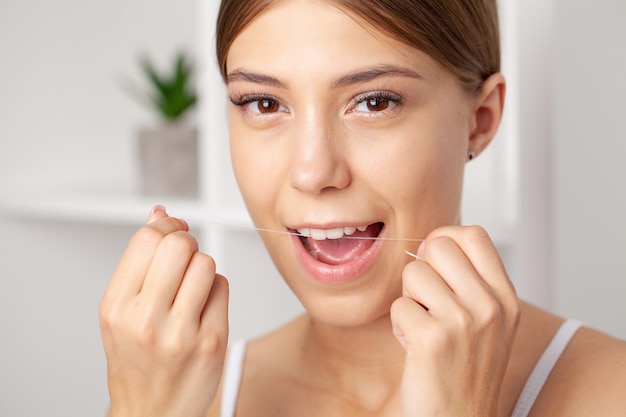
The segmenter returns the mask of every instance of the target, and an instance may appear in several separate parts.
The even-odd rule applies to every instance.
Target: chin
[[[368,326],[383,319],[388,319],[391,305],[395,298],[391,299],[385,299],[383,294],[365,295],[343,295],[339,296],[314,294],[307,293],[301,297],[297,294],[312,322],[338,328],[358,328]]]
[[[314,322],[336,327],[345,327],[354,328],[367,326],[389,316],[391,305],[402,293],[401,272],[389,274],[389,268],[375,267],[349,281],[331,282],[321,282],[314,278],[304,271],[297,273],[292,272],[288,275],[279,268],[288,284]],[[379,272],[379,269],[387,272]]]

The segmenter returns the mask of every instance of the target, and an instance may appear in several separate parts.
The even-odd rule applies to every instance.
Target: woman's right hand
[[[100,324],[108,365],[108,384],[111,402],[110,417],[151,416],[204,417],[215,397],[221,378],[228,337],[228,282],[224,277],[215,273],[215,264],[212,258],[198,251],[197,241],[192,237],[185,222],[168,216],[163,207],[157,206],[151,212],[146,225],[133,236],[105,292],[100,305]]]

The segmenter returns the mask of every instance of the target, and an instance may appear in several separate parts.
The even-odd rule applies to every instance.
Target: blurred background
[[[154,203],[166,204],[171,214],[188,219],[204,250],[216,258],[219,271],[231,279],[231,339],[248,338],[270,330],[302,311],[270,263],[256,234],[244,228],[250,224],[233,181],[228,158],[224,92],[212,53],[217,0],[124,0],[92,1],[0,0],[0,416],[70,416],[104,415],[107,406],[106,365],[96,316],[100,297],[131,234],[140,226]],[[626,3],[620,0],[503,0],[501,5],[504,69],[509,85],[506,117],[494,147],[468,166],[464,222],[484,224],[497,243],[522,298],[626,339],[626,163],[626,102],[626,48]],[[146,90],[151,84],[140,64],[140,56],[149,56],[159,70],[172,69],[178,52],[185,51],[193,62],[198,103],[175,125],[198,130],[196,195],[176,195],[163,190],[147,195],[142,175],[141,131],[171,125],[128,90]],[[193,163],[180,160],[177,168]]]

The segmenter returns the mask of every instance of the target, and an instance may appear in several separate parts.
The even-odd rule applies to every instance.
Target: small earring
[[[470,161],[474,159],[475,157],[475,153],[471,150],[467,152],[467,161]]]

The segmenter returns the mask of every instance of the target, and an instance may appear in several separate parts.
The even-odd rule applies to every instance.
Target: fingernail
[[[184,219],[178,218],[178,219],[185,227],[188,232],[189,230],[190,229],[188,224]]]
[[[425,246],[425,241],[422,241],[417,250],[416,254],[418,258],[423,259],[424,252]]]
[[[396,335],[396,337],[401,346],[406,350],[407,348],[407,344],[406,339],[404,335]]]
[[[155,205],[150,212],[147,218],[147,223],[149,224],[156,220],[155,215],[159,210],[165,214],[166,214],[166,210],[165,206],[161,205]]]

